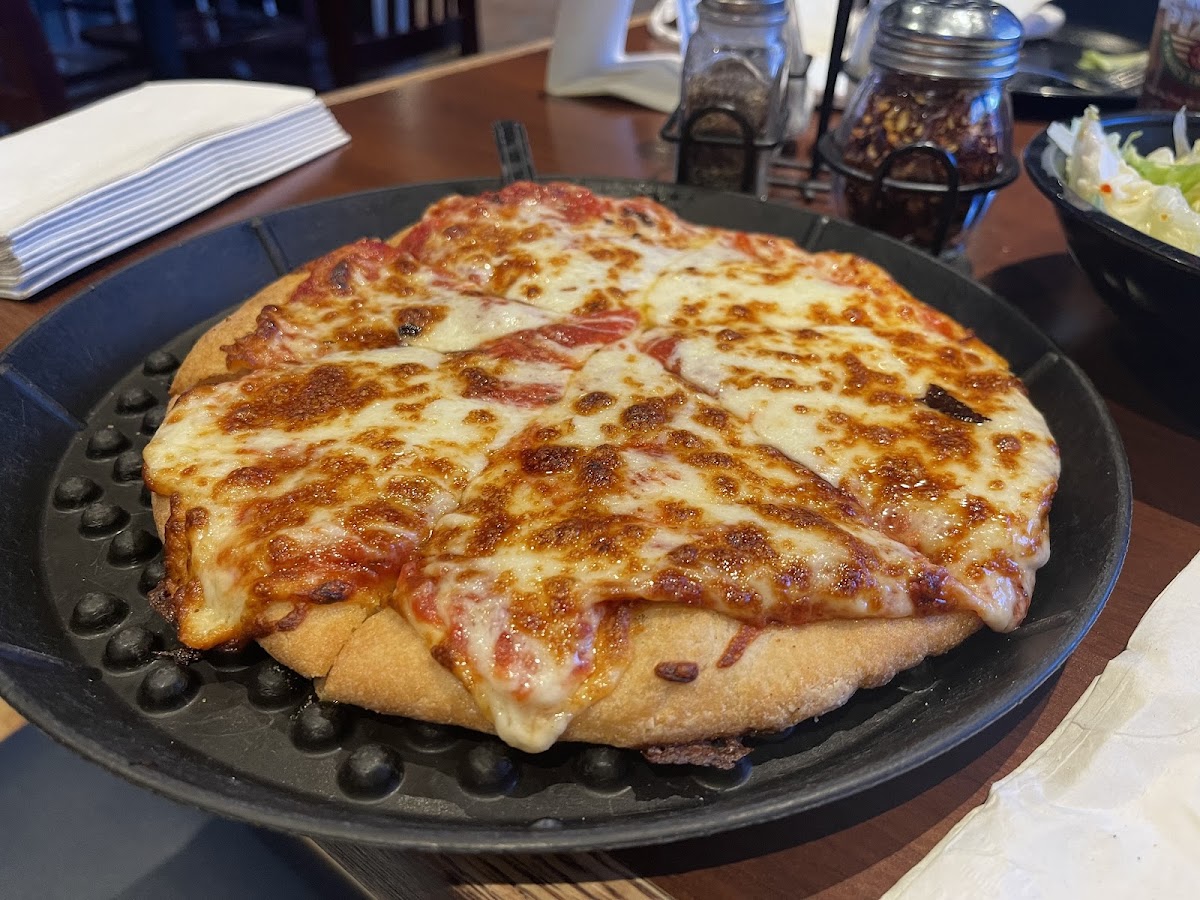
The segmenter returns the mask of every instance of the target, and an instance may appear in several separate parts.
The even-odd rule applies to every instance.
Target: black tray
[[[634,752],[565,744],[537,757],[511,751],[485,735],[315,704],[309,687],[254,651],[183,664],[170,628],[150,610],[144,596],[162,572],[146,494],[138,478],[141,451],[161,416],[171,370],[208,321],[290,268],[362,235],[386,235],[419,217],[428,203],[450,192],[473,193],[499,186],[492,180],[399,187],[325,201],[223,229],[164,251],[88,289],[34,326],[0,357],[0,440],[6,501],[0,515],[0,640],[27,650],[0,649],[0,692],[31,721],[74,750],[143,786],[222,814],[291,832],[400,847],[471,851],[541,851],[642,845],[710,834],[843,801],[942,754],[1006,714],[1055,672],[1089,628],[1112,588],[1128,542],[1131,502],[1129,474],[1121,442],[1102,401],[1084,375],[1014,308],[955,271],[889,238],[797,209],[737,196],[651,183],[579,179],[597,191],[619,195],[650,194],[693,221],[783,234],[810,248],[856,251],[884,265],[911,291],[974,328],[1013,363],[1061,444],[1064,472],[1051,518],[1055,554],[1042,572],[1027,623],[1013,635],[980,634],[949,655],[928,661],[883,688],[861,692],[844,708],[780,735],[762,736],[750,757],[731,772],[651,765]]]

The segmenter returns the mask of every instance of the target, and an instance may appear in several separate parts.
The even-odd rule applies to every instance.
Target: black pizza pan
[[[965,323],[1010,360],[1062,447],[1063,475],[1051,515],[1052,557],[1040,575],[1027,622],[1012,635],[979,634],[949,654],[927,661],[882,688],[859,692],[844,708],[780,734],[755,736],[751,755],[731,771],[652,765],[632,751],[565,743],[537,757],[513,751],[489,736],[319,703],[308,684],[255,650],[190,659],[145,599],[162,572],[161,556],[140,474],[140,452],[161,420],[171,372],[207,324],[286,271],[353,239],[387,235],[418,219],[428,204],[451,192],[472,194],[499,186],[482,180],[398,187],[328,200],[238,224],[169,248],[86,290],[33,326],[0,357],[0,442],[5,500],[0,515],[0,693],[31,722],[79,753],[144,787],[226,816],[293,833],[387,846],[448,851],[557,851],[637,846],[707,835],[849,800],[952,749],[1014,709],[1057,670],[1090,627],[1111,591],[1126,550],[1131,520],[1131,483],[1121,441],[1101,398],[1077,366],[1008,303],[953,270],[889,238],[805,211],[739,196],[653,183],[576,178],[601,194],[653,196],[693,222],[785,235],[810,249],[854,251],[884,266],[914,294]]]

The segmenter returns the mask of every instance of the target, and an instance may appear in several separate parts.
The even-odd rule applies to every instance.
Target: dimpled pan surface
[[[1054,673],[1090,627],[1112,588],[1129,538],[1131,493],[1123,447],[1102,401],[1081,371],[1009,304],[945,266],[888,238],[804,211],[737,196],[651,183],[575,179],[602,194],[653,196],[693,222],[786,235],[808,248],[854,251],[884,266],[915,295],[958,318],[1009,359],[1060,442],[1064,472],[1051,516],[1054,554],[1040,575],[1029,618],[1013,635],[982,634],[877,689],[858,693],[844,708],[781,734],[755,736],[753,752],[732,771],[651,765],[635,752],[567,743],[535,757],[509,749],[490,736],[316,702],[311,686],[256,650],[190,657],[145,599],[162,574],[161,551],[140,477],[141,451],[161,421],[172,371],[212,320],[285,271],[360,236],[389,234],[418,219],[429,203],[451,192],[474,193],[499,187],[494,180],[424,184],[335,198],[226,228],[168,249],[120,272],[47,315],[0,357],[0,452],[5,461],[0,536],[0,692],[27,718],[63,743],[139,785],[221,814],[289,832],[398,847],[464,851],[543,851],[634,846],[700,836],[848,801],[953,749],[1016,707]]]

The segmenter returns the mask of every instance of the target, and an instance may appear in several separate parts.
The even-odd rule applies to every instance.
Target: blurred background
[[[561,0],[0,0],[0,134],[37,122],[152,78],[204,77],[235,78],[303,85],[326,91],[476,53],[491,52],[551,36]],[[1150,37],[1157,0],[1129,0],[1105,5],[1088,0],[1058,0],[1071,22],[1120,33],[1144,43]],[[633,0],[633,14],[649,13],[656,0]]]
[[[560,0],[0,0],[0,86],[27,71],[50,86],[42,89],[49,113],[60,112],[155,77],[227,77],[307,85],[323,91],[417,68],[458,56],[500,50],[551,35]],[[635,0],[635,12],[649,12],[655,0]]]

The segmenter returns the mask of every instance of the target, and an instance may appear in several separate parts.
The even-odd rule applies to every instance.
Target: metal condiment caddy
[[[871,69],[849,103],[838,131],[829,128],[853,0],[841,0],[837,13],[824,96],[818,110],[817,138],[810,163],[774,157],[769,185],[797,192],[808,201],[818,192],[834,190],[840,214],[876,230],[885,231],[936,254],[956,247],[983,213],[995,191],[1014,181],[1020,169],[1011,147],[1011,109],[1004,85],[1015,70],[1022,37],[1020,24],[1011,11],[989,0],[896,0],[879,13],[878,35],[870,52]],[[692,145],[719,146],[729,153],[741,153],[742,191],[765,193],[765,185],[751,180],[757,162],[776,153],[782,135],[756,136],[750,124],[732,104],[720,104],[720,109],[690,110],[683,103],[663,128],[662,137],[680,145],[677,181],[696,185],[685,150]],[[962,121],[929,132],[918,127],[894,129],[883,139],[883,126],[858,108],[862,99],[884,101],[895,95],[901,123],[907,125],[905,104],[924,91],[934,97],[929,108],[941,111],[947,104],[938,92],[951,91],[963,106]],[[697,134],[694,126],[704,112],[723,114],[734,127],[725,135]],[[881,80],[893,93],[863,98],[864,91],[879,90]],[[857,137],[867,134],[871,140],[852,144],[846,139],[857,123]],[[822,171],[826,166],[833,174],[832,184]],[[734,0],[702,0],[701,7],[710,2],[738,2]]]
[[[678,143],[677,182],[765,195],[768,160],[783,138],[788,116],[787,95],[789,48],[783,28],[788,18],[788,0],[702,0],[697,8],[700,23],[688,43],[684,60],[680,105],[661,133],[664,139]]]

